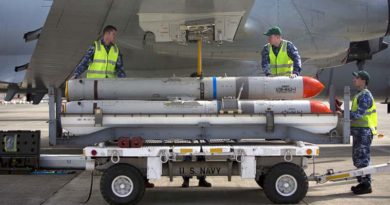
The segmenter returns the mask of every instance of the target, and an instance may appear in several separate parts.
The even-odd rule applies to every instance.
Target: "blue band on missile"
[[[212,77],[213,83],[213,99],[216,99],[217,97],[217,81],[216,77]]]

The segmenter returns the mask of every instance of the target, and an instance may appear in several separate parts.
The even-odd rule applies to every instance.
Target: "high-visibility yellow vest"
[[[114,43],[111,47],[108,53],[107,52],[105,48],[102,44],[100,40],[96,41],[95,42],[95,51],[93,59],[93,62],[89,65],[87,73],[87,78],[116,78],[116,70],[115,72],[116,65],[119,55],[119,50],[118,48]]]
[[[359,96],[365,93],[369,94],[372,100],[372,105],[364,114],[362,118],[355,120],[351,121],[351,127],[364,128],[370,128],[372,132],[373,135],[377,135],[377,114],[375,101],[370,91],[366,89],[364,89],[356,95],[353,99],[351,110],[353,112],[357,111],[358,107],[358,100]]]
[[[288,76],[292,74],[293,70],[293,62],[288,55],[287,48],[287,41],[283,40],[281,44],[281,46],[280,51],[279,51],[277,56],[273,53],[272,45],[268,43],[269,54],[270,64],[271,74],[275,76]]]

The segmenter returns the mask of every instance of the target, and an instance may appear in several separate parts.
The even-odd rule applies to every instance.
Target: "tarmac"
[[[164,177],[160,180],[152,181],[157,187],[147,190],[139,205],[154,204],[162,205],[167,204],[205,204],[223,204],[230,205],[245,204],[249,205],[266,204],[272,204],[266,197],[262,189],[252,180],[243,180],[238,177],[233,177],[231,182],[227,182],[227,177],[208,177],[207,180],[213,184],[213,188],[199,188],[195,178],[190,181],[190,188],[181,188],[182,179],[176,176],[171,183],[168,178]],[[88,197],[91,180],[91,172],[78,171],[68,174],[26,175],[0,175],[0,204],[59,205],[83,204]],[[330,204],[334,205],[341,204],[345,205],[362,203],[366,204],[390,204],[390,173],[373,175],[373,194],[356,196],[351,193],[350,187],[356,184],[355,180],[351,181],[331,182],[322,185],[310,182],[308,194],[300,204]],[[48,107],[46,102],[39,105],[22,104],[18,105],[0,105],[0,130],[41,130],[42,136],[41,144],[42,152],[50,153],[53,149],[48,144]],[[321,145],[320,157],[316,158],[315,173],[324,173],[331,168],[336,171],[353,169],[351,154],[351,145]],[[379,116],[379,131],[386,137],[374,139],[372,149],[372,164],[380,164],[390,162],[390,129],[389,114],[387,114],[386,105],[377,104]],[[91,198],[86,204],[108,204],[102,199],[99,189],[100,174],[95,173],[93,177],[93,186]],[[314,170],[311,162],[306,172],[309,176]]]

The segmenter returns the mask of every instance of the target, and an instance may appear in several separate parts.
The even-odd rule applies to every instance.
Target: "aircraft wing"
[[[50,86],[59,87],[71,73],[91,43],[98,37],[100,32],[105,24],[107,15],[110,11],[113,1],[109,0],[85,0],[81,1],[77,0],[58,0],[54,2],[50,11],[28,69],[27,81],[31,87],[40,87],[46,88]]]
[[[328,1],[288,1],[281,6],[267,0],[163,0],[55,0],[52,6],[27,70],[26,78],[21,87],[32,93],[46,92],[49,86],[60,87],[71,74],[90,45],[99,37],[104,26],[111,24],[118,28],[117,42],[124,57],[124,64],[127,75],[133,77],[158,77],[175,75],[180,76],[188,76],[196,70],[196,44],[181,40],[189,37],[191,29],[207,27],[212,31],[209,37],[211,43],[204,43],[204,74],[209,75],[260,75],[261,71],[259,64],[261,50],[266,42],[266,38],[262,34],[269,26],[278,25],[285,29],[285,36],[299,47],[303,59],[309,59],[317,67],[321,67],[321,61],[313,61],[313,59],[335,59],[332,64],[325,60],[326,65],[335,65],[346,56],[353,41],[365,41],[371,39],[379,39],[388,33],[388,6],[388,0],[379,0],[378,2],[362,1],[357,5],[347,0],[338,2]],[[186,36],[180,33],[183,24],[187,27]],[[340,5],[340,10],[332,10],[336,5]],[[341,19],[343,24],[339,24],[334,18]],[[284,15],[274,17],[275,13]],[[347,7],[351,12],[346,12]]]

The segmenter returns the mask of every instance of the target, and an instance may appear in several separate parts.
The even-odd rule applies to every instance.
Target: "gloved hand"
[[[290,78],[292,78],[292,79],[297,77],[297,75],[296,74],[292,74],[291,73]]]
[[[339,99],[335,98],[335,105],[336,111],[338,111],[342,112],[342,108],[341,107],[343,103],[343,101],[342,103]]]

